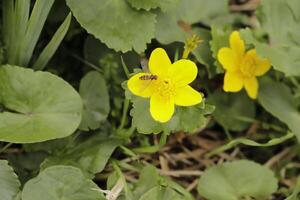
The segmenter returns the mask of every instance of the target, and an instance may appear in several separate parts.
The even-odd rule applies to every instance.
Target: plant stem
[[[13,143],[9,143],[5,145],[0,151],[0,153],[2,153],[12,145],[13,145]]]
[[[123,129],[125,125],[127,117],[127,113],[129,108],[129,103],[130,103],[128,99],[125,97],[123,107],[123,111],[121,121],[119,128],[119,129]]]

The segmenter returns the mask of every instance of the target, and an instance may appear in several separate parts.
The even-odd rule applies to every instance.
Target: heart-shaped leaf
[[[269,196],[276,191],[277,187],[277,181],[275,177],[273,172],[267,168],[260,165],[251,161],[243,160],[221,164],[208,169],[201,177],[198,186],[198,190],[199,194],[209,200],[239,200],[243,197],[253,197],[259,199],[264,199]]]
[[[37,177],[32,179],[26,183],[22,192],[22,200],[41,200],[41,196],[43,200],[99,200],[105,200],[102,194],[97,190],[98,188],[96,184],[89,179],[84,176],[80,169],[69,166],[53,166],[55,167],[50,167],[41,172]]]
[[[1,113],[0,114],[0,140],[3,141],[18,143],[30,143],[44,141],[58,138],[62,138],[71,135],[77,128],[81,120],[82,104],[79,94],[66,82],[60,78],[48,72],[35,72],[31,69],[27,69],[15,66],[6,65],[0,68],[0,102],[7,110]]]

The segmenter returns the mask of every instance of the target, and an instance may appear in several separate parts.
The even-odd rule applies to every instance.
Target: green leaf
[[[264,199],[270,196],[277,188],[277,181],[272,171],[265,167],[251,161],[244,160],[240,160],[222,164],[209,168],[201,177],[197,188],[200,195],[204,197],[209,200],[238,200],[244,197],[253,197],[259,199]]]
[[[177,184],[170,180],[164,177],[159,175],[157,170],[154,166],[148,165],[143,168],[140,173],[140,177],[138,181],[138,182],[135,183],[133,191],[133,200],[154,200],[158,199],[167,200],[193,200],[193,198],[187,191]]]
[[[208,97],[208,102],[216,106],[213,116],[217,122],[221,124],[224,128],[228,130],[239,131],[245,130],[251,124],[243,119],[253,119],[255,116],[255,105],[253,101],[243,92],[237,93],[236,94],[232,93],[226,93],[221,91],[217,91],[212,94]]]
[[[43,50],[33,65],[33,68],[36,70],[43,70],[56,51],[58,47],[62,41],[66,34],[69,28],[72,16],[69,14],[61,25],[58,29],[54,35],[51,40]]]
[[[60,78],[48,72],[35,72],[30,69],[27,69],[15,66],[6,65],[0,68],[0,102],[8,111],[0,113],[0,140],[17,143],[30,143],[44,141],[52,139],[61,138],[71,135],[77,128],[81,120],[82,103],[79,94],[66,82]]]
[[[182,196],[175,191],[170,188],[166,188],[159,186],[158,186],[151,189],[141,196],[142,197],[138,199],[141,200],[152,200],[156,199],[169,200],[184,200]]]
[[[7,43],[12,45],[8,45],[10,51],[9,52],[9,61],[11,58],[16,59],[17,59],[20,52],[18,51],[20,47],[22,39],[26,33],[26,31],[29,15],[30,10],[30,6],[31,0],[16,0],[15,3],[15,24],[11,24],[10,26],[14,26],[15,32],[10,34],[14,35],[14,39],[9,43]],[[11,62],[16,62],[16,60],[15,60]]]
[[[32,55],[33,51],[40,36],[41,32],[54,1],[55,0],[46,0],[48,1],[41,0],[37,0],[35,3],[28,22],[25,34],[25,35],[20,36],[23,38],[18,42],[21,42],[20,46],[21,47],[17,49],[18,51],[18,58],[16,63],[8,63],[11,64],[16,64],[22,66],[28,66],[28,64]]]
[[[299,1],[289,0],[263,0],[261,3],[257,13],[259,19],[263,30],[267,32],[270,39],[270,43],[274,46],[286,46],[295,45],[295,41],[299,44],[300,37],[299,30],[300,20],[295,17],[294,12],[299,13],[300,3]]]
[[[210,78],[211,77],[215,74],[215,70],[213,66],[214,64],[214,59],[211,52],[210,47],[209,41],[211,41],[211,36],[212,38],[210,31],[203,28],[194,28],[193,30],[194,34],[198,35],[202,40],[203,40],[195,50],[196,51],[192,52],[193,54],[196,58],[198,62],[204,65],[207,69],[209,73]]]
[[[154,133],[155,134],[162,132],[171,133],[169,132],[181,131],[190,132],[194,131],[198,128],[201,128],[205,126],[207,121],[205,116],[213,112],[214,108],[208,105],[203,102],[197,105],[189,107],[177,107],[175,112],[171,120],[165,123],[161,123],[154,120],[150,114],[150,103],[149,99],[138,97],[132,97],[133,108],[131,110],[130,114],[132,117],[132,125],[136,127],[139,133],[148,134]]]
[[[138,182],[135,184],[135,188],[133,194],[136,199],[138,199],[144,194],[151,189],[156,187],[159,183],[160,177],[155,167],[151,165],[147,165],[142,169],[140,173]]]
[[[8,165],[8,162],[4,160],[0,160],[0,188],[1,200],[14,200],[14,199],[17,195],[19,193],[21,184],[20,183],[17,176],[14,172],[12,168]]]
[[[29,14],[30,6],[30,0],[18,0],[14,1],[8,0],[4,0],[2,4],[3,20],[3,34],[4,42],[6,46],[6,53],[8,62],[13,64],[17,62],[18,52],[22,38],[23,38],[26,31]]]
[[[89,129],[94,130],[100,127],[101,122],[105,121],[109,113],[110,108],[108,91],[105,80],[101,74],[95,71],[92,71],[85,75],[81,80],[79,92],[83,100],[83,106],[84,104],[82,119],[79,129],[83,130],[88,131]]]
[[[132,48],[138,52],[143,52],[146,48],[146,44],[149,43],[154,36],[155,19],[155,15],[152,13],[144,11],[137,11],[129,6],[126,1],[112,0],[87,0],[83,1],[79,0],[67,0],[67,3],[79,23],[90,33],[103,42],[109,47],[119,51],[125,52],[131,50]]]
[[[69,165],[77,167],[83,170],[84,173],[88,175],[93,175],[102,171],[104,168],[108,160],[113,152],[118,146],[122,144],[122,140],[110,138],[100,136],[96,135],[89,138],[85,141],[81,141],[77,143],[72,149],[68,148],[55,155],[51,156],[46,159],[42,165],[42,168],[46,168],[50,166],[57,165]]]
[[[159,12],[157,15],[157,21],[155,29],[155,37],[159,42],[163,44],[167,44],[171,43],[175,41],[184,42],[188,36],[188,33],[183,30],[178,24],[178,20],[176,14],[175,16],[176,11],[169,11],[170,13]]]
[[[225,27],[219,28],[221,27],[212,26],[211,33],[212,40],[209,42],[212,53],[213,58],[215,59],[215,63],[214,63],[216,68],[210,70],[217,74],[218,73],[223,73],[224,71],[224,70],[220,63],[219,63],[217,58],[218,52],[222,47],[228,47],[229,45],[229,36],[231,31],[230,28]]]
[[[137,9],[143,9],[148,11],[152,9],[159,8],[165,11],[173,7],[175,7],[179,0],[146,0],[148,1],[140,0],[127,0],[131,5],[132,6]]]
[[[189,25],[196,23],[201,22],[208,25],[213,24],[216,18],[223,17],[229,13],[228,6],[228,0],[212,0],[208,1],[204,0],[180,0],[179,4],[175,7],[163,13],[163,12],[158,13],[157,19],[156,30],[155,34],[158,41],[164,44],[167,44],[175,41],[179,41],[184,42],[186,38],[189,34],[179,26],[180,22],[185,23]]]
[[[104,196],[97,190],[98,188],[96,184],[89,179],[84,176],[80,169],[69,166],[53,166],[42,171],[36,178],[32,179],[26,183],[22,192],[22,200],[40,200],[42,196],[44,200],[62,200],[60,199],[69,200],[81,199],[88,200],[105,200]]]
[[[300,118],[300,114],[295,104],[295,100],[290,90],[287,86],[282,83],[276,82],[266,77],[261,83],[259,92],[258,99],[261,105],[269,112],[283,122],[288,125],[290,129],[297,137],[298,141],[300,141],[300,123],[299,125]]]

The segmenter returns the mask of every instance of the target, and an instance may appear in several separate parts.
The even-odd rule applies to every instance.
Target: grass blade
[[[8,62],[11,62],[9,61],[13,60],[14,52],[12,52],[11,44],[14,40],[15,32],[15,26],[14,21],[15,23],[15,18],[14,1],[12,0],[3,0],[2,5],[3,23],[3,32],[4,42],[6,46],[6,50]]]
[[[18,64],[22,66],[27,66],[29,62],[32,55],[34,49],[41,33],[42,29],[44,25],[51,8],[54,2],[54,0],[38,0],[36,1],[27,25],[25,36],[22,41],[21,47],[19,50],[20,52],[19,57]]]
[[[222,146],[217,148],[211,152],[207,154],[206,153],[206,157],[210,157],[212,156],[228,150],[234,147],[239,144],[243,144],[248,146],[263,147],[267,147],[276,145],[284,142],[296,136],[292,133],[290,132],[285,135],[281,137],[272,139],[270,140],[266,143],[258,143],[249,139],[243,138],[239,138],[235,139],[228,143]]]
[[[43,70],[56,51],[58,47],[62,41],[66,34],[69,28],[71,20],[71,13],[70,13],[58,29],[54,35],[51,40],[48,44],[43,50],[36,61],[33,66],[34,69],[39,70]]]
[[[9,63],[12,64],[19,64],[15,62],[20,59],[18,59],[20,51],[20,45],[26,32],[27,25],[28,23],[30,8],[30,4],[31,0],[16,0],[15,3],[15,28],[16,26],[15,35],[15,40],[12,42],[16,43],[13,45],[14,58],[14,63]]]

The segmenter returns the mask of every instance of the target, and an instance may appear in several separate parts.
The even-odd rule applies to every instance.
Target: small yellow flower
[[[218,60],[223,66],[225,70],[224,83],[223,89],[227,92],[238,92],[244,87],[249,97],[256,100],[258,93],[258,81],[256,77],[264,75],[271,67],[270,62],[266,59],[262,59],[257,56],[255,48],[246,52],[244,42],[241,38],[239,32],[235,31],[230,35],[230,48],[226,47],[220,49],[218,53]]]
[[[128,82],[128,88],[135,95],[146,98],[150,98],[150,113],[154,120],[164,123],[170,120],[174,112],[175,105],[182,106],[190,106],[198,104],[202,101],[202,95],[198,92],[188,85],[196,78],[198,71],[197,66],[191,60],[182,59],[177,61],[172,64],[165,50],[161,48],[156,48],[151,54],[149,61],[149,69],[150,73],[139,73],[131,77]]]

